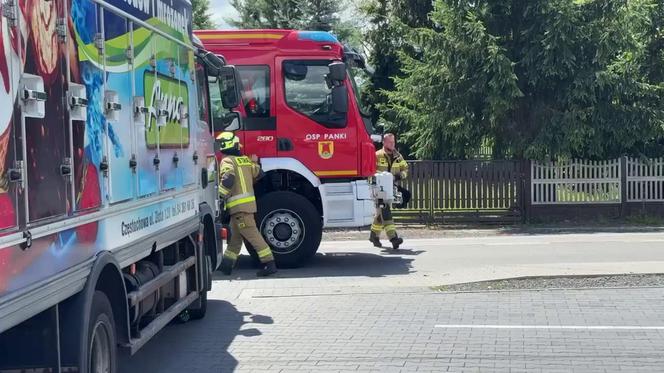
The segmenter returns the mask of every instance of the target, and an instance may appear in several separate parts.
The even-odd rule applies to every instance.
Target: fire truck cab
[[[364,65],[358,54],[351,53],[331,34],[323,32],[280,30],[235,30],[230,31],[197,31],[197,35],[208,50],[223,55],[230,64],[236,67],[239,75],[242,103],[236,110],[242,114],[241,126],[236,133],[240,136],[244,154],[258,156],[266,176],[257,187],[258,205],[257,223],[266,240],[271,246],[280,267],[293,267],[301,265],[315,254],[320,242],[323,227],[362,227],[370,224],[374,208],[368,178],[375,174],[375,148],[372,139],[373,128],[368,116],[363,113],[353,73]]]

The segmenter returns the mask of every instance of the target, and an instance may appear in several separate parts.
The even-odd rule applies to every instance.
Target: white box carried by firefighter
[[[393,201],[395,196],[394,193],[394,177],[392,173],[386,172],[380,172],[375,174],[374,179],[373,191],[374,193],[374,199],[383,201],[389,203]]]

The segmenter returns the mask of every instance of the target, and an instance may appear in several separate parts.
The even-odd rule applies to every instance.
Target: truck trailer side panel
[[[216,229],[203,226],[212,221],[216,202],[214,151],[209,116],[198,93],[208,83],[196,58],[191,29],[191,3],[186,0],[161,1],[85,0],[20,0],[4,4],[0,25],[0,190],[0,334],[79,292],[84,288],[96,259],[103,253],[111,255],[121,270],[173,244],[188,246],[173,250],[175,258],[168,258],[169,263],[177,263],[179,255],[193,252],[190,247],[211,247],[203,242],[213,240],[216,248]],[[200,276],[188,273],[194,289],[201,289]],[[196,270],[208,269],[208,264],[196,253]],[[205,253],[216,263],[219,254],[210,250]]]

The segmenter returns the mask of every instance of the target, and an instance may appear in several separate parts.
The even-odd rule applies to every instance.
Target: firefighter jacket
[[[222,160],[220,166],[220,177],[219,192],[220,196],[225,202],[225,206],[231,215],[238,213],[257,213],[256,199],[253,186],[255,181],[262,176],[261,167],[246,156],[234,156],[226,155]]]
[[[388,154],[383,149],[376,151],[377,167],[377,172],[391,172],[394,176],[396,181],[401,180],[407,178],[408,172],[408,165],[400,153],[395,150],[392,154]]]

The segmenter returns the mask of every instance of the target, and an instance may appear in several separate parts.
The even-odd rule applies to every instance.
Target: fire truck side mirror
[[[214,76],[219,75],[220,70],[224,67],[225,63],[223,57],[215,54],[208,51],[200,51],[199,57],[201,57],[205,64],[209,75],[213,75]]]
[[[345,80],[347,74],[346,65],[344,62],[335,61],[328,65],[329,69],[329,73],[328,77],[331,81],[342,82]]]
[[[240,129],[240,117],[239,113],[233,112],[230,121],[226,127],[226,131],[236,131]]]
[[[348,96],[346,88],[344,85],[332,87],[331,98],[332,104],[332,108],[334,112],[344,114],[348,112]]]
[[[238,75],[234,66],[227,65],[221,68],[219,72],[219,84],[222,106],[227,109],[232,109],[240,105],[240,96],[237,81],[237,77]]]
[[[241,118],[239,113],[235,112],[226,112],[222,118],[214,118],[214,129],[215,133],[227,131],[231,131],[230,132],[238,130],[241,128]]]

